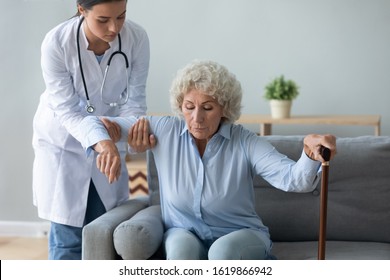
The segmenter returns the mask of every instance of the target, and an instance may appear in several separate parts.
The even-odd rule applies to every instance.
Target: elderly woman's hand
[[[322,157],[320,153],[321,149],[321,146],[325,147],[329,149],[331,153],[330,160],[334,157],[337,152],[336,145],[336,137],[332,135],[328,134],[324,135],[312,134],[305,136],[303,143],[304,141],[304,150],[307,156],[314,160],[322,162],[326,161],[322,158]]]
[[[144,152],[149,149],[154,147],[156,144],[156,139],[154,135],[150,134],[149,123],[145,118],[141,118],[131,127],[128,133],[128,143],[133,150],[137,152]]]
[[[107,177],[110,184],[118,180],[120,174],[121,168],[121,161],[119,152],[115,144],[112,140],[103,140],[94,145],[94,150],[98,152],[99,154],[96,161],[97,167],[103,174]]]

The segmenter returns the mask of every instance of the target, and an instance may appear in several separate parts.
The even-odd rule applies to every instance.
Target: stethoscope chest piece
[[[86,111],[90,114],[94,113],[95,109],[93,105],[86,105],[85,107]]]

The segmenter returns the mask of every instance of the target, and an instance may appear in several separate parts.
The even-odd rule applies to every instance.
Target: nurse
[[[81,259],[81,238],[83,226],[109,210],[127,200],[129,196],[128,185],[128,176],[125,162],[126,146],[116,146],[121,155],[121,173],[112,180],[108,180],[97,169],[95,155],[87,157],[80,143],[79,124],[87,115],[112,116],[140,116],[146,114],[146,105],[145,88],[148,73],[150,52],[148,36],[142,27],[126,18],[127,0],[77,0],[78,12],[76,16],[58,25],[47,34],[43,41],[41,49],[41,65],[46,89],[41,96],[39,105],[33,121],[33,146],[35,154],[33,169],[33,203],[37,207],[39,217],[51,221],[51,228],[49,236],[49,259]],[[115,123],[103,121],[113,140],[119,139],[120,131]],[[135,148],[141,150],[154,143],[154,139],[150,137],[150,141]],[[111,64],[108,71],[105,75],[106,65]]]

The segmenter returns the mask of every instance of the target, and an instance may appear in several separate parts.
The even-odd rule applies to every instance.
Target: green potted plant
[[[270,82],[266,85],[265,89],[264,98],[270,101],[271,111],[271,116],[274,118],[286,118],[290,117],[291,108],[292,100],[296,98],[299,95],[298,86],[294,81],[290,80],[286,80],[283,75],[281,75]]]

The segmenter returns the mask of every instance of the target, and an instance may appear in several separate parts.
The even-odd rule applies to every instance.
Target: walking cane
[[[320,195],[320,220],[319,231],[318,254],[318,260],[325,260],[325,251],[326,233],[327,215],[328,185],[329,169],[330,151],[328,148],[321,146],[320,151],[321,155],[325,161],[322,164],[321,192]]]

